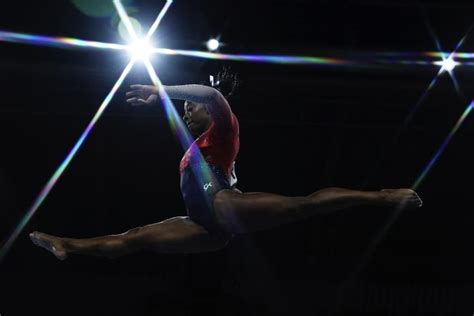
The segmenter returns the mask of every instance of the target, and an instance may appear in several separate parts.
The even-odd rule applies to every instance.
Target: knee
[[[134,228],[133,228],[125,232],[123,235],[128,236],[133,236],[138,234],[143,228],[144,227],[136,227]]]
[[[142,235],[143,227],[136,227],[134,228],[129,230],[122,234],[121,235],[122,238],[116,241],[119,242],[125,247],[136,247],[136,246],[141,244],[142,242]]]

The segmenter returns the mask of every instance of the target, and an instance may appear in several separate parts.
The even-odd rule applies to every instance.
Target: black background
[[[160,106],[131,108],[124,102],[128,84],[150,82],[143,66],[137,65],[129,75],[94,130],[42,206],[23,231],[0,266],[0,315],[240,315],[282,314],[287,315],[327,315],[332,313],[451,314],[471,315],[474,311],[474,277],[472,247],[472,164],[473,119],[469,116],[418,190],[425,203],[422,209],[403,212],[361,269],[356,269],[374,237],[391,215],[393,210],[374,207],[358,207],[265,231],[236,238],[226,249],[213,253],[186,255],[140,253],[112,260],[74,255],[63,263],[30,242],[27,234],[35,229],[60,236],[85,237],[114,233],[186,213],[179,190],[178,164],[183,153]],[[308,66],[215,61],[172,56],[154,56],[153,63],[164,84],[199,83],[224,65],[231,66],[241,79],[240,91],[230,103],[241,123],[241,148],[236,165],[241,191],[260,191],[299,196],[330,186],[370,190],[412,186],[465,109],[473,95],[471,67],[457,67],[454,72],[464,95],[458,94],[449,75],[444,73],[420,105],[413,119],[401,129],[403,121],[420,100],[439,67],[390,64],[352,67]],[[203,43],[211,36],[222,35],[223,53],[250,53],[350,57],[377,52],[417,52],[436,51],[435,36],[445,51],[452,51],[471,26],[474,4],[458,1],[252,1],[175,1],[154,37],[162,47],[205,50]],[[6,240],[20,222],[32,202],[75,143],[127,63],[127,56],[121,52],[61,49],[0,42],[0,239]],[[5,1],[0,10],[0,29],[53,36],[64,36],[108,42],[120,42],[112,18],[93,18],[82,13],[68,1]],[[165,1],[136,1],[129,3],[145,27],[152,22]],[[467,53],[474,48],[474,34],[469,34],[460,50]],[[182,116],[182,102],[174,102]]]

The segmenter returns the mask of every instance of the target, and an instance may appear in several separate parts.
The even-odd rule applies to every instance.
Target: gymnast
[[[185,153],[180,163],[180,188],[187,210],[187,216],[178,216],[156,223],[134,228],[122,233],[90,238],[72,238],[58,237],[35,231],[29,235],[33,243],[51,252],[59,259],[63,260],[72,254],[79,254],[113,258],[143,250],[154,251],[160,253],[198,253],[218,250],[226,247],[235,234],[244,234],[273,228],[284,224],[299,221],[320,214],[324,214],[359,205],[373,205],[383,207],[401,207],[409,209],[423,206],[418,194],[410,189],[385,189],[378,191],[361,191],[334,187],[322,189],[306,196],[286,196],[262,192],[242,193],[232,185],[235,180],[233,169],[234,163],[239,150],[239,123],[227,100],[233,93],[237,83],[236,76],[225,71],[218,74],[216,80],[209,85],[200,85],[194,84],[163,87],[171,99],[184,100],[184,121],[195,140]],[[134,106],[157,104],[158,90],[156,86],[135,84],[130,86],[131,90],[126,93],[128,103]]]

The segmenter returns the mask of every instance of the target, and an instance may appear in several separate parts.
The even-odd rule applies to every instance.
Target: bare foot
[[[30,237],[34,244],[47,250],[54,254],[58,259],[63,260],[67,258],[67,254],[64,248],[62,240],[60,238],[50,235],[35,231],[36,232],[30,233]]]
[[[421,207],[423,203],[421,199],[416,192],[410,189],[384,189],[380,191],[387,193],[386,198],[389,205],[395,206],[399,206],[403,208],[414,208]]]

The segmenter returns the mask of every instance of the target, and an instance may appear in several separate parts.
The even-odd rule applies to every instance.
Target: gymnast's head
[[[206,131],[211,125],[213,121],[210,113],[205,105],[188,101],[184,101],[184,114],[183,119],[194,138],[198,137]],[[237,76],[230,72],[228,68],[225,68],[215,76],[211,76],[209,82],[203,83],[216,89],[228,100],[233,96],[238,84]]]

